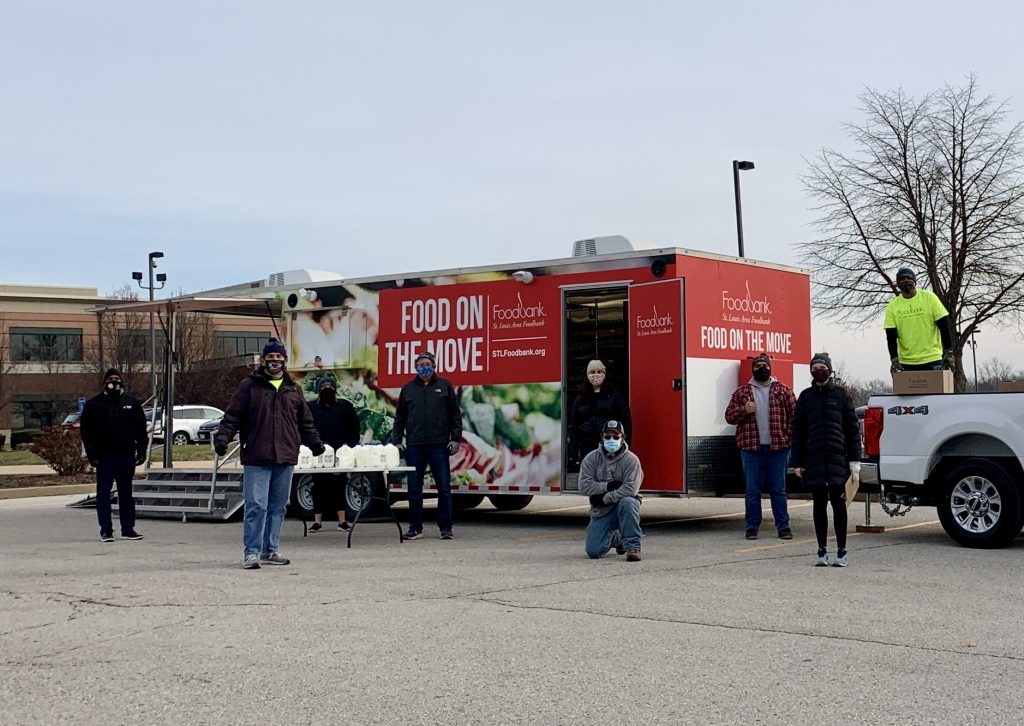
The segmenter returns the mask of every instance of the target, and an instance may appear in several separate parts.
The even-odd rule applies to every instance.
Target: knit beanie
[[[591,360],[588,364],[586,371],[588,374],[594,371],[605,371],[606,368],[602,361],[598,360]]]
[[[287,351],[284,345],[276,338],[270,338],[269,340],[262,350],[261,356],[265,358],[269,353],[278,353],[282,355],[287,359],[288,357]]]
[[[833,370],[832,362],[828,353],[817,353],[811,358],[810,367],[812,367],[816,364],[824,364],[831,373]]]

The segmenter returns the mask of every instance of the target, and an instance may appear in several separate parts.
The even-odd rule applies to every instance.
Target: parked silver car
[[[174,445],[184,445],[199,441],[199,430],[202,425],[214,419],[218,421],[225,413],[216,407],[201,405],[174,406],[173,415],[174,432],[171,440]],[[163,441],[163,426],[162,411],[158,408],[154,440]],[[147,432],[152,428],[151,420],[152,409],[145,410],[147,421]]]

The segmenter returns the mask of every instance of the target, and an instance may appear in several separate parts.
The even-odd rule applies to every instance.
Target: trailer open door
[[[644,473],[643,490],[685,493],[685,460],[686,442],[685,419],[685,377],[684,282],[681,278],[630,285],[628,301],[629,400],[633,424],[630,446],[640,458]]]

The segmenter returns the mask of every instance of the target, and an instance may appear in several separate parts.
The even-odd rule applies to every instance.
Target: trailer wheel
[[[488,498],[493,506],[500,511],[515,511],[520,510],[529,505],[533,498],[533,495],[488,495]]]
[[[452,506],[455,511],[465,511],[476,507],[482,503],[484,499],[484,495],[466,494],[452,494]]]
[[[947,534],[961,546],[976,548],[997,548],[1007,546],[1021,529],[1022,519],[1020,491],[1004,467],[993,461],[977,458],[963,460],[951,468],[944,479],[937,504],[939,518]]]
[[[290,502],[293,514],[301,517],[307,520],[312,520],[315,512],[312,489],[313,485],[313,477],[309,474],[304,474],[298,477],[293,477],[293,482]]]
[[[361,509],[369,504],[369,508],[363,514],[363,518],[371,518],[387,516],[387,509],[380,499],[370,502],[371,495],[375,486],[379,490],[383,485],[383,475],[363,473],[349,474],[345,490],[344,502],[347,521],[352,522]],[[383,492],[378,491],[378,497],[383,496]]]

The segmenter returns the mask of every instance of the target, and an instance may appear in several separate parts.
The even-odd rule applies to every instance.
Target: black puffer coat
[[[626,442],[631,442],[632,425],[629,406],[613,385],[607,383],[596,393],[588,383],[584,383],[584,390],[575,400],[571,410],[569,428],[569,440],[570,456],[575,452],[580,460],[597,447],[605,424],[610,420],[618,420],[624,425]]]
[[[791,454],[791,466],[804,469],[803,482],[805,487],[842,487],[849,476],[849,461],[859,461],[861,454],[861,441],[858,423],[852,400],[847,391],[830,380],[825,386],[814,385],[802,391],[797,401],[794,415]]]

